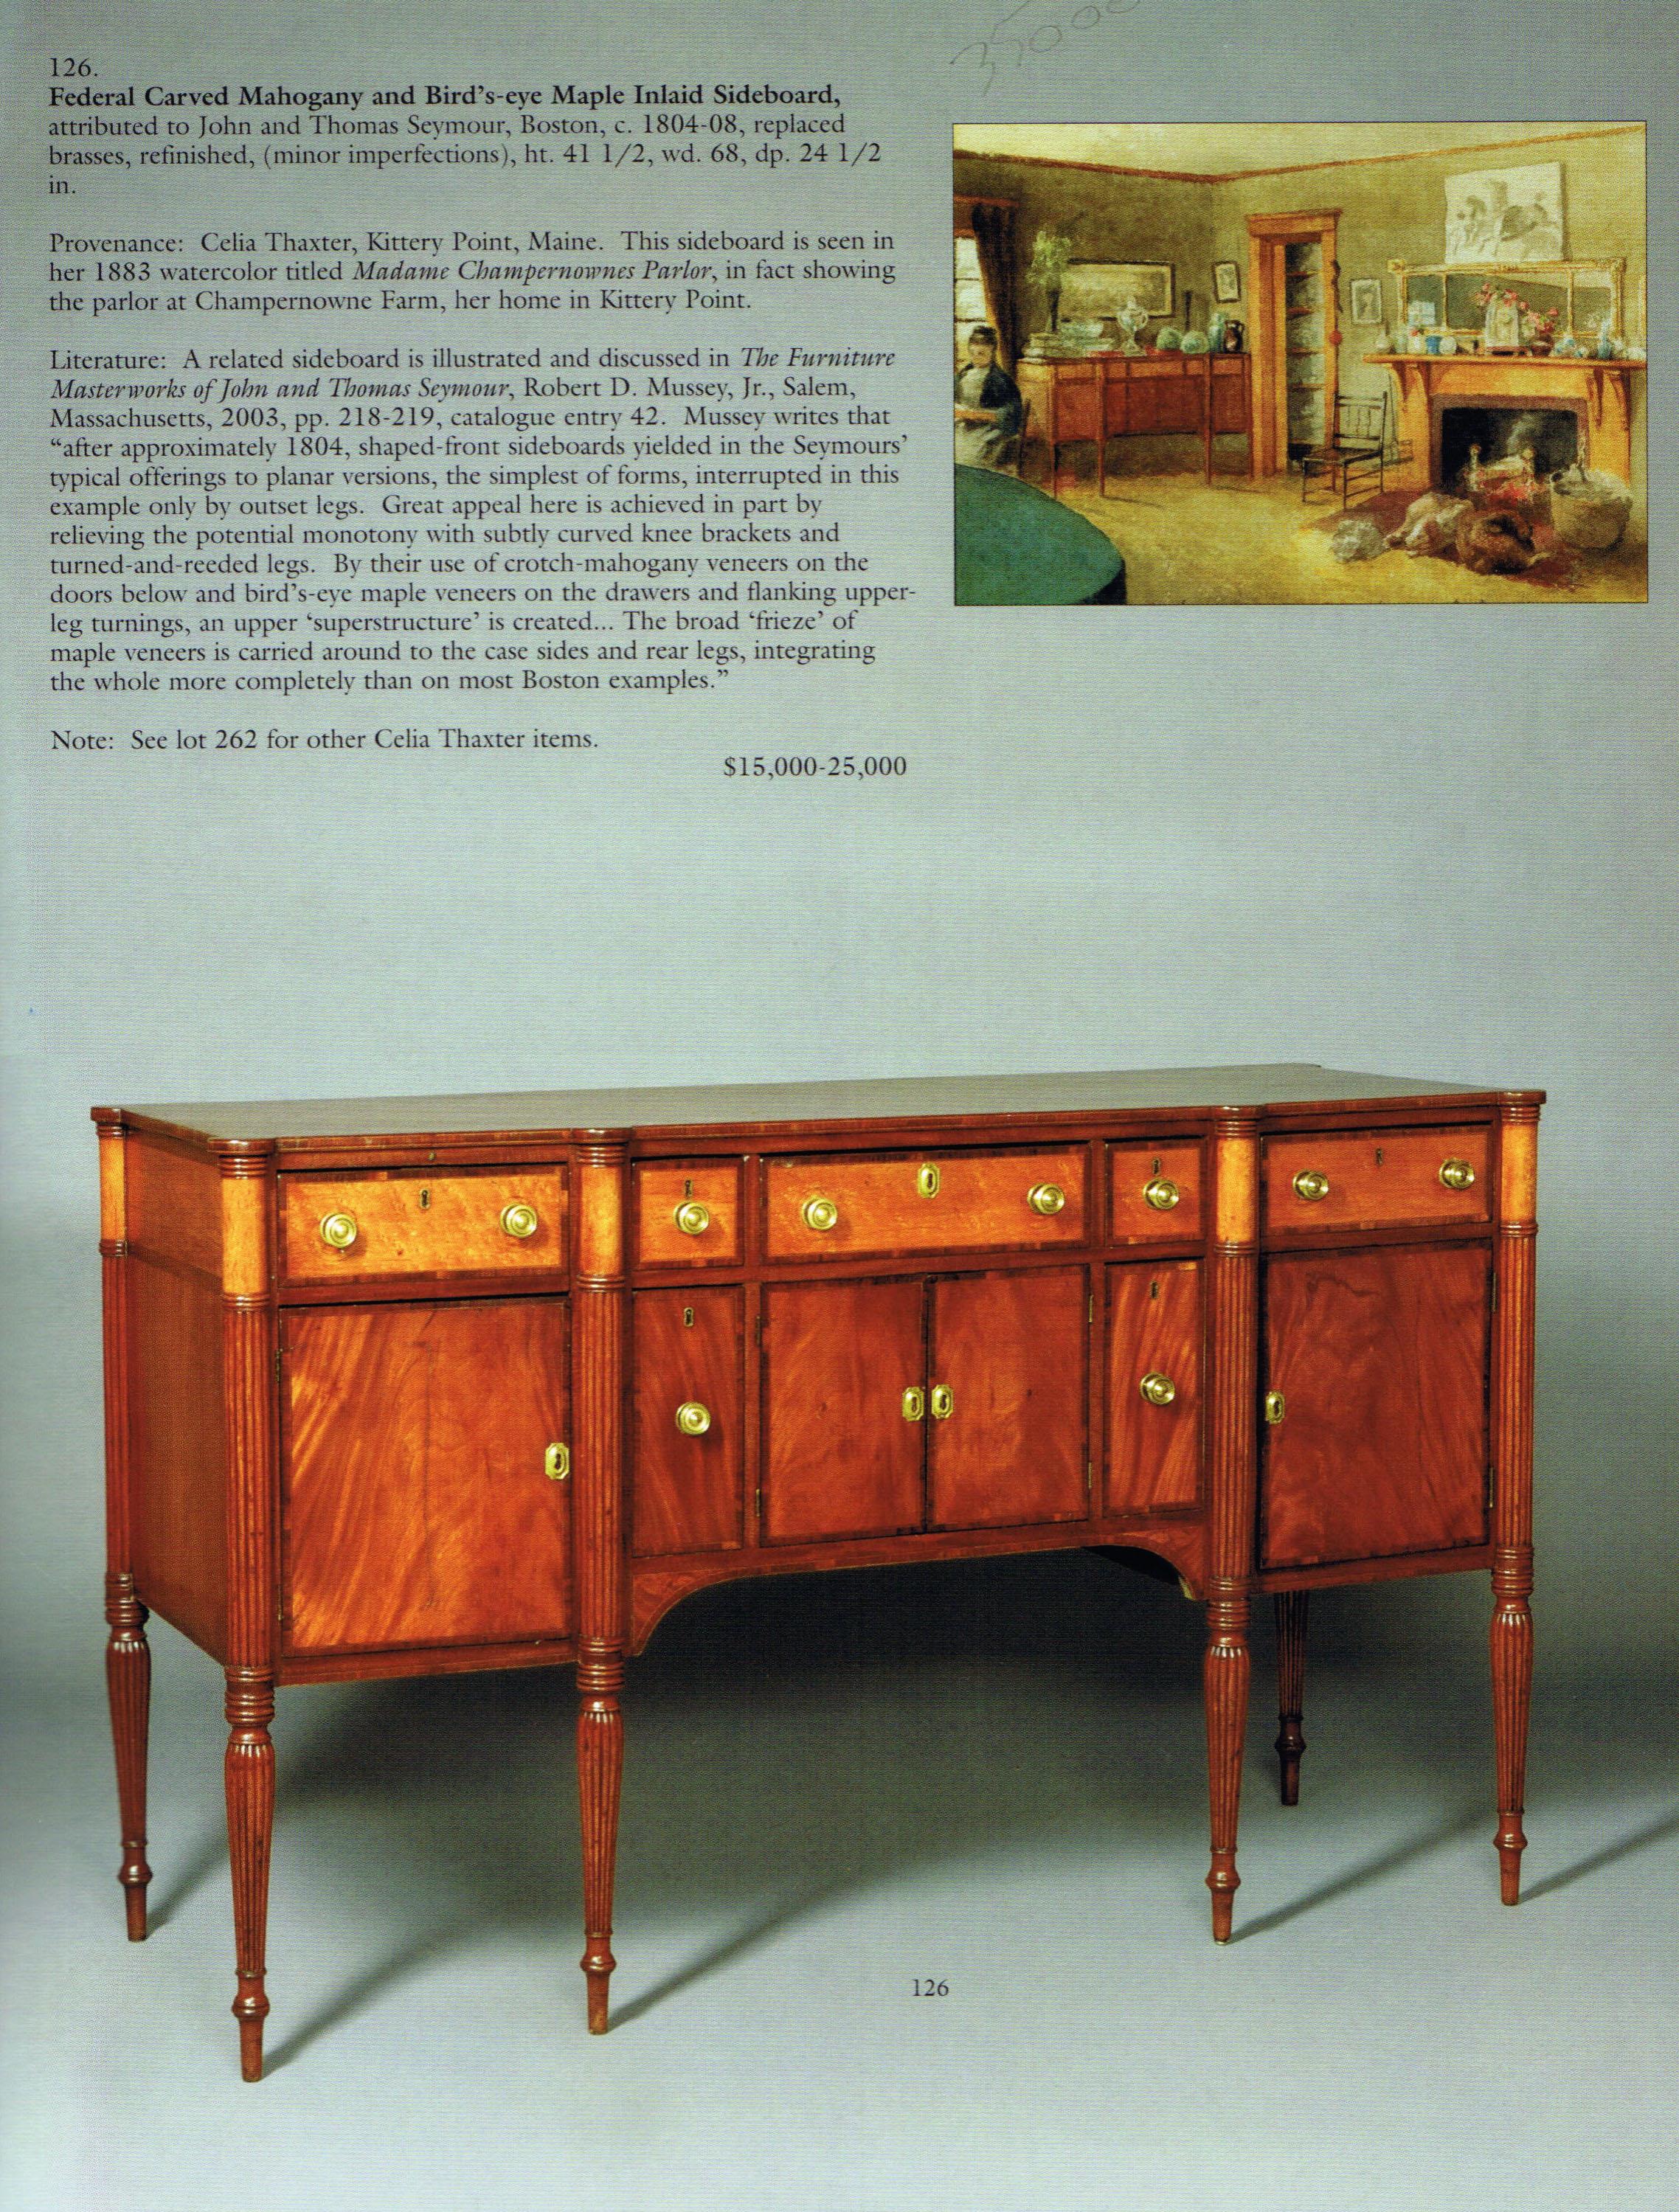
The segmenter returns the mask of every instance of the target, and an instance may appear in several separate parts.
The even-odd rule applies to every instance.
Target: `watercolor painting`
[[[1640,123],[972,124],[954,130],[956,596],[960,604],[1574,604],[1647,598],[1645,127]]]

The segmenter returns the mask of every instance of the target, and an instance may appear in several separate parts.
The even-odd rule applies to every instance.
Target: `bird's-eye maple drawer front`
[[[743,1296],[736,1288],[639,1291],[633,1299],[632,1426],[631,1439],[632,1547],[640,1555],[724,1550],[741,1544],[744,1448]]]
[[[1291,1567],[1476,1546],[1487,1541],[1488,1482],[1487,1399],[1492,1259],[1484,1243],[1292,1253],[1272,1257],[1264,1268],[1261,1565]]]
[[[568,1634],[571,1608],[566,1299],[530,1297],[440,1304],[421,1302],[291,1309],[283,1320],[283,1586],[287,1650],[301,1653],[456,1643],[496,1643]]]
[[[1127,1514],[1193,1508],[1198,1501],[1201,1457],[1201,1378],[1203,1331],[1200,1263],[1183,1260],[1164,1264],[1131,1263],[1107,1270],[1108,1367],[1108,1438],[1105,1510]]]
[[[1304,1231],[1414,1224],[1477,1222],[1489,1218],[1489,1131],[1484,1127],[1458,1127],[1274,1137],[1263,1145],[1262,1182],[1266,1225],[1270,1231]]]
[[[551,1164],[524,1169],[403,1170],[351,1176],[294,1173],[282,1176],[282,1279],[289,1285],[397,1277],[559,1271],[566,1265],[566,1191],[564,1170]]]
[[[1017,1526],[1080,1518],[1088,1512],[1086,1426],[1089,1291],[1085,1268],[1075,1267],[939,1278],[774,1285],[764,1295],[763,1533],[766,1542],[797,1542],[940,1528]]]
[[[1077,1246],[1086,1240],[1086,1153],[1082,1149],[995,1153],[933,1153],[771,1160],[765,1167],[764,1243],[769,1260],[788,1261],[914,1253]]]
[[[1160,1146],[1141,1144],[1112,1145],[1109,1148],[1110,1241],[1118,1244],[1198,1240],[1201,1233],[1202,1150],[1197,1143]]]
[[[644,1164],[633,1170],[636,1260],[642,1267],[688,1267],[739,1263],[742,1258],[741,1166],[738,1160]]]

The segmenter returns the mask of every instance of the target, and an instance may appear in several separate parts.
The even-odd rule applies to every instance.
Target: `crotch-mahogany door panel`
[[[768,1542],[798,1542],[910,1531],[922,1527],[926,1285],[917,1279],[774,1285],[764,1292],[763,1340],[763,1436],[761,1490],[761,1534]]]
[[[1083,1267],[940,1279],[933,1285],[928,1370],[928,1522],[937,1528],[1016,1525],[1081,1518],[1089,1511],[1086,1443],[1088,1289]]]
[[[1199,1499],[1201,1457],[1201,1378],[1203,1326],[1199,1262],[1127,1263],[1108,1269],[1106,1512],[1128,1514],[1194,1507]]]
[[[696,1288],[637,1291],[633,1304],[632,1526],[633,1550],[642,1555],[733,1549],[741,1543],[744,1432],[742,1292],[735,1288]]]
[[[1264,1386],[1267,1395],[1262,1478],[1262,1565],[1291,1567],[1478,1546],[1487,1540],[1487,1382],[1491,1272],[1488,1249],[1476,1243],[1275,1255],[1265,1267]]]
[[[571,1627],[570,1502],[560,1449],[567,1441],[567,1304],[564,1297],[316,1308],[287,1314],[283,1326],[283,1546],[286,1649],[301,1653],[565,1636]]]

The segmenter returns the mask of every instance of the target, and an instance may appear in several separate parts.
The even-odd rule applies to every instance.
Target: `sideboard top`
[[[165,1103],[94,1110],[94,1120],[162,1130],[214,1145],[293,1146],[408,1137],[542,1135],[550,1139],[598,1132],[812,1130],[860,1122],[926,1125],[1061,1115],[1082,1117],[1250,1108],[1292,1109],[1437,1100],[1447,1107],[1517,1096],[1536,1102],[1543,1096],[1335,1070],[1310,1063],[1080,1073],[910,1078],[769,1085],[544,1091],[441,1097],[216,1103]]]

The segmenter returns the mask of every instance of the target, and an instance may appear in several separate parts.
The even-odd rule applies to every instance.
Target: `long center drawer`
[[[770,1261],[808,1261],[934,1251],[1049,1249],[1082,1244],[1087,1240],[1086,1153],[1079,1148],[959,1154],[907,1153],[885,1157],[804,1158],[769,1161],[765,1169],[764,1248]]]

